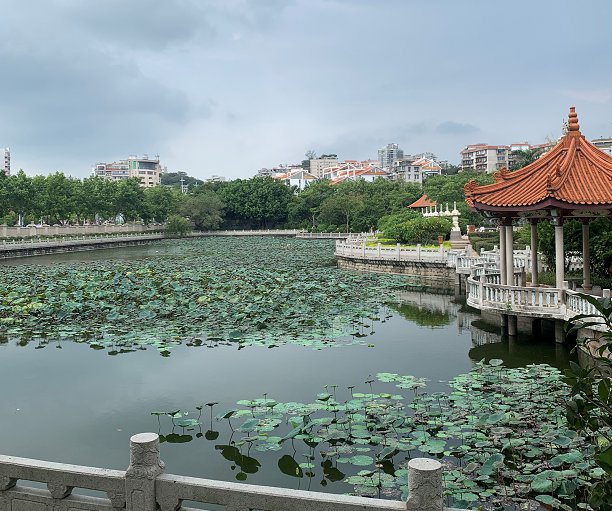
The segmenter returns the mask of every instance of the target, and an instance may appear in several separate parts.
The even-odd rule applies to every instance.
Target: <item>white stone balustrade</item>
[[[447,263],[448,250],[441,248],[425,248],[420,245],[416,245],[416,247],[403,247],[398,244],[392,247],[379,244],[373,247],[368,247],[364,241],[360,244],[342,242],[338,241],[336,244],[335,256],[352,257],[375,260],[386,260],[416,262],[422,261],[426,262]]]
[[[7,511],[174,511],[190,509],[181,507],[183,500],[225,506],[226,511],[422,511],[453,511],[443,506],[442,465],[436,460],[420,458],[411,460],[408,465],[409,498],[406,502],[340,495],[211,480],[164,474],[164,465],[159,456],[159,436],[153,433],[141,433],[130,439],[130,465],[126,471],[112,470],[55,463],[0,455],[0,511]],[[105,493],[106,498],[72,494],[74,488],[83,488]],[[39,482],[48,485],[46,490],[18,484],[22,480]]]

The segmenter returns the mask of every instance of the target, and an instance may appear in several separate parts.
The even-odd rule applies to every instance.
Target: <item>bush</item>
[[[422,218],[421,213],[408,209],[406,209],[398,213],[382,217],[378,222],[378,229],[383,233],[386,238],[397,240],[401,238],[401,233],[402,225],[408,221],[418,218]]]
[[[190,225],[186,218],[177,215],[172,215],[168,220],[166,227],[166,235],[173,237],[181,237],[185,236],[192,230]]]
[[[437,240],[438,236],[445,236],[450,233],[452,225],[450,221],[444,218],[435,217],[427,218],[421,217],[403,223],[400,227],[397,239],[400,243],[410,243],[433,244],[437,244]]]

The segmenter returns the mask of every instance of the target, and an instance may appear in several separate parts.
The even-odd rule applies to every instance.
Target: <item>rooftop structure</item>
[[[415,209],[432,208],[437,206],[437,202],[433,201],[428,198],[427,194],[424,194],[418,199],[407,207],[411,209]]]
[[[116,181],[131,178],[138,178],[142,186],[146,188],[159,185],[161,181],[161,174],[166,170],[160,166],[159,156],[156,156],[154,160],[145,155],[141,158],[131,155],[125,160],[121,160],[117,162],[107,163],[96,163],[92,169],[92,175],[114,180]]]

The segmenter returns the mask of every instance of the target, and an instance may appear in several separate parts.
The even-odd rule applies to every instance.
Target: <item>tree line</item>
[[[439,203],[455,203],[462,214],[462,223],[482,223],[482,217],[470,211],[464,201],[463,184],[474,177],[481,183],[490,182],[490,176],[466,172],[451,176],[436,176],[428,178],[423,185],[379,179],[373,182],[348,180],[335,186],[324,180],[313,184],[301,191],[289,187],[277,180],[267,177],[257,177],[224,182],[198,183],[193,181],[188,193],[182,194],[179,186],[160,186],[142,189],[137,178],[114,181],[98,177],[80,179],[69,177],[60,172],[44,176],[27,176],[22,170],[10,177],[0,173],[0,222],[7,225],[89,223],[121,219],[125,221],[164,222],[172,215],[184,216],[198,229],[240,229],[297,228],[319,231],[364,231],[377,228],[381,217],[401,212],[424,193]]]

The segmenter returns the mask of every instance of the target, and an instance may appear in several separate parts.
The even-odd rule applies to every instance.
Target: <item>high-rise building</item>
[[[10,174],[10,148],[3,148],[5,149],[0,148],[0,171],[5,173],[8,177]]]
[[[394,162],[402,159],[404,155],[403,150],[399,148],[398,144],[390,143],[385,147],[378,150],[378,160],[381,168],[386,170],[390,170],[393,166]]]
[[[142,187],[148,188],[159,185],[161,181],[161,174],[165,172],[165,168],[160,166],[159,155],[154,159],[150,159],[146,154],[142,158],[131,155],[125,160],[121,160],[117,162],[107,163],[96,163],[92,169],[92,175],[103,177],[114,180],[120,180],[130,178],[138,178]]]

